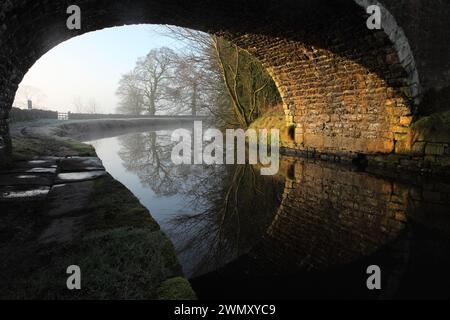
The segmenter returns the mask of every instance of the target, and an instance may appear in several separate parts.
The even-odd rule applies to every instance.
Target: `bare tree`
[[[87,108],[89,113],[94,114],[100,113],[99,112],[99,107],[95,99],[93,98],[91,98],[88,104],[88,106]]]
[[[183,55],[184,64],[190,64],[190,68],[182,68],[181,71],[186,71],[189,69],[195,69],[187,72],[181,72],[180,82],[184,83],[188,80],[196,80],[187,82],[192,85],[187,87],[198,94],[191,93],[188,97],[197,103],[197,109],[205,110],[214,116],[216,125],[222,127],[237,126],[236,117],[230,107],[231,101],[224,83],[222,73],[219,67],[217,54],[214,44],[214,38],[206,33],[185,28],[166,26],[165,30],[162,34],[170,37],[185,44]],[[193,74],[193,77],[184,78],[183,74]],[[199,101],[197,95],[201,97]],[[193,101],[190,105],[194,106]]]
[[[145,107],[149,115],[155,115],[157,111],[161,110],[168,109],[167,88],[171,79],[173,79],[173,71],[174,63],[177,59],[177,54],[172,49],[165,47],[157,49],[152,49],[146,57],[140,58],[137,62],[134,72],[140,84],[143,94]]]
[[[273,80],[259,61],[233,43],[216,36],[188,29],[166,26],[167,35],[175,39],[185,42],[189,60],[199,64],[202,76],[196,78],[203,90],[215,93],[215,100],[211,94],[209,98],[215,104],[208,108],[210,112],[227,125],[236,125],[246,128],[257,118],[262,114],[262,109],[275,104],[281,100]]]
[[[179,56],[176,66],[175,73],[175,77],[171,87],[166,88],[170,98],[175,105],[177,113],[184,113],[189,112],[190,114],[195,116],[203,105],[208,102],[204,93],[202,85],[202,79],[205,75],[201,66],[188,56]]]
[[[143,112],[145,108],[144,103],[144,97],[142,87],[139,80],[138,76],[134,70],[123,75],[119,83],[119,87],[116,93],[119,97],[120,101],[117,110],[119,113],[135,115],[139,115]]]
[[[78,96],[73,99],[73,104],[75,112],[76,113],[83,113],[85,108],[84,107],[82,100],[79,96]]]
[[[214,48],[216,53],[218,64],[228,93],[231,99],[233,110],[241,126],[246,128],[262,114],[262,108],[279,103],[281,99],[275,84],[273,80],[259,61],[240,48],[236,45],[216,36],[212,36]]]

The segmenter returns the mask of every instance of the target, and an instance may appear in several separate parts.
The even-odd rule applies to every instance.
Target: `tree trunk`
[[[152,94],[149,99],[149,106],[148,111],[149,115],[154,116],[156,113],[156,108],[155,99]]]
[[[197,96],[198,86],[197,82],[194,82],[193,84],[193,88],[191,104],[191,112],[192,116],[196,116],[197,114]]]

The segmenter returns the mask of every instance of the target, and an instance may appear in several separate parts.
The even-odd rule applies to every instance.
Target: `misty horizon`
[[[119,103],[119,97],[115,94],[121,77],[132,69],[137,59],[146,55],[150,50],[163,47],[179,50],[183,45],[182,41],[176,40],[163,34],[163,26],[143,24],[108,28],[101,30],[84,34],[68,40],[55,47],[41,57],[28,71],[18,88],[13,106],[26,110],[28,98],[33,102],[33,108],[63,112],[75,112],[90,113],[89,105],[96,104],[96,113],[115,114]],[[80,103],[84,110],[79,110]]]

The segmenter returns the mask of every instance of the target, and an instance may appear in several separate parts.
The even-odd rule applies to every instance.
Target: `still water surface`
[[[173,144],[170,140],[171,129],[153,131],[138,132],[90,141],[110,174],[130,189],[158,222],[173,242],[184,271],[200,298],[366,298],[449,297],[450,279],[450,184],[446,182],[414,179],[404,180],[387,178],[339,165],[282,156],[279,174],[274,176],[261,176],[256,166],[244,165],[237,166],[173,165],[170,157]],[[366,285],[368,265],[379,265],[382,271],[382,290],[369,291]]]

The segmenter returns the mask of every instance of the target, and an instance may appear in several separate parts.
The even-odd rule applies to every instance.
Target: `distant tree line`
[[[118,113],[137,115],[145,114],[149,115],[162,114],[187,114],[194,115],[207,113],[213,115],[219,125],[247,127],[263,112],[266,107],[279,103],[281,99],[275,84],[261,63],[249,54],[235,45],[221,38],[200,32],[182,28],[167,27],[165,34],[186,44],[185,48],[178,52],[166,47],[151,50],[146,56],[138,59],[134,69],[123,75],[116,93],[120,101],[117,109]]]

